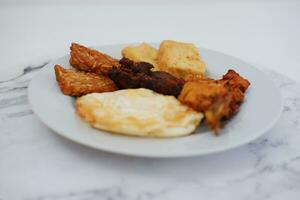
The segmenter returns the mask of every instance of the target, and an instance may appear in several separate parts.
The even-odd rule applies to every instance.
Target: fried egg
[[[120,134],[125,135],[148,137],[174,137],[188,135],[194,132],[203,117],[202,113],[197,112],[179,102],[175,97],[162,95],[154,92],[150,90],[141,88],[142,89],[126,89],[113,92],[99,93],[94,93],[83,96],[76,100],[76,111],[79,116],[95,128]]]

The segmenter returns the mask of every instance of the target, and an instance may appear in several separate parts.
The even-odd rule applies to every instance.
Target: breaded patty
[[[140,136],[145,137],[173,137],[187,135],[192,133],[200,122],[203,116],[201,113],[195,111],[180,103],[174,96],[166,96],[159,94],[147,89],[128,89],[124,90],[119,90],[115,92],[88,94],[77,99],[76,104],[76,110],[80,117],[96,128],[124,135]]]
[[[157,56],[158,50],[150,45],[146,43],[142,43],[142,44],[134,46],[129,46],[122,49],[122,56],[127,58],[135,62],[146,62],[152,64],[155,68],[157,64]]]
[[[205,74],[205,64],[200,58],[197,48],[192,44],[180,42],[165,40],[160,45],[157,59],[158,61],[158,69],[164,71],[168,72],[176,76],[184,79],[188,75],[192,74],[194,75],[201,74]]]
[[[80,96],[91,93],[96,92],[109,92],[117,90],[117,87],[112,80],[105,76],[92,73],[82,72],[75,71],[70,69],[65,69],[59,65],[55,65],[54,70],[55,68],[55,71],[56,79],[60,88],[63,93],[63,94],[71,96]]]

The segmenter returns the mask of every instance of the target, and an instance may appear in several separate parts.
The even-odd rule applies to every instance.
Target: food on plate
[[[216,82],[220,83],[226,87],[232,95],[232,99],[230,107],[232,111],[232,114],[235,114],[238,110],[238,109],[244,98],[246,90],[247,90],[250,85],[250,82],[246,79],[241,76],[236,72],[233,70],[228,70],[228,72],[219,80]]]
[[[76,100],[76,110],[80,117],[96,128],[121,134],[126,135],[149,137],[173,137],[187,135],[192,133],[200,122],[203,116],[201,113],[197,112],[182,104],[173,96],[167,96],[156,93],[150,90],[141,88],[142,89],[126,89],[113,92],[89,94],[81,97]]]
[[[122,56],[127,58],[135,62],[146,62],[152,64],[155,68],[157,64],[157,56],[158,50],[150,45],[146,43],[143,43],[139,45],[133,45],[126,47],[122,49]]]
[[[220,80],[212,79],[205,75],[206,68],[205,64],[201,59],[197,49],[193,44],[166,40],[160,44],[159,50],[146,43],[134,46],[129,46],[122,49],[122,59],[118,60],[96,50],[85,47],[72,42],[69,62],[77,71],[70,69],[65,69],[59,65],[55,66],[56,79],[63,94],[80,98],[76,99],[76,109],[78,114],[95,128],[106,130],[127,135],[166,137],[172,137],[191,134],[204,116],[207,126],[218,134],[223,125],[222,121],[230,118],[237,113],[244,99],[246,90],[250,85],[249,81],[233,70],[229,70]]]
[[[198,111],[203,112],[207,123],[209,127],[217,132],[222,128],[221,119],[227,115],[229,111],[229,105],[231,100],[231,96],[227,89],[221,84],[216,82],[207,80],[202,80],[204,81],[199,81],[195,82],[195,81],[186,82],[178,98],[179,101],[188,106]]]
[[[118,60],[115,59],[107,55],[96,50],[85,47],[76,43],[72,43],[72,44],[70,48],[71,52],[70,53],[70,59],[69,61],[72,66],[73,67],[79,70],[96,73],[98,74],[102,74],[106,75],[109,70],[112,66],[118,66]]]
[[[157,66],[159,70],[168,72],[177,77],[184,78],[188,75],[192,74],[196,75],[197,74],[205,74],[205,64],[200,58],[197,48],[192,44],[180,42],[165,40],[160,45],[157,59],[159,64]]]
[[[209,127],[213,129],[217,133],[223,126],[221,122],[222,119],[227,119],[233,116],[238,110],[244,98],[244,94],[249,86],[250,85],[249,81],[242,77],[237,73],[233,70],[229,70],[220,80],[215,80],[199,76],[190,76],[186,78],[186,82],[178,98],[179,101],[188,106],[199,112],[203,112],[207,123]]]
[[[166,72],[160,71],[150,71],[154,67],[150,63],[140,62],[134,62],[126,58],[121,58],[119,67],[114,67],[108,72],[108,76],[116,83],[118,87],[123,89],[132,88],[145,88],[150,89],[158,93],[169,95],[178,96],[184,84],[184,80],[178,78]]]
[[[109,92],[117,90],[117,87],[114,82],[107,77],[105,76],[87,72],[82,72],[76,71],[69,69],[65,69],[61,66],[59,65],[55,65],[54,70],[55,68],[55,73],[57,82],[63,94],[71,96],[81,96],[89,93],[98,92]]]

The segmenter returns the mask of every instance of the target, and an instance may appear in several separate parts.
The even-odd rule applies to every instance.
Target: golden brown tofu
[[[197,48],[192,44],[166,40],[160,44],[158,55],[157,61],[158,59],[158,68],[159,70],[168,72],[180,78],[184,79],[187,75],[191,75],[204,74],[205,72],[205,64],[200,58]]]

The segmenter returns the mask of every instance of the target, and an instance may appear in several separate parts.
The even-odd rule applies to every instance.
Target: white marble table
[[[0,200],[148,200],[218,199],[227,200],[280,199],[296,200],[300,199],[300,83],[280,74],[286,74],[295,79],[299,78],[298,55],[300,48],[298,37],[300,30],[297,19],[300,4],[295,2],[289,5],[276,2],[267,6],[263,3],[247,3],[246,6],[236,2],[217,5],[207,3],[200,6],[151,8],[160,20],[152,22],[153,13],[143,7],[132,8],[110,7],[43,7],[0,7],[0,56],[1,60],[0,75]],[[283,113],[279,122],[263,137],[245,146],[226,152],[214,155],[179,159],[152,159],[129,157],[107,153],[87,148],[60,137],[43,125],[33,113],[27,101],[27,87],[30,80],[46,62],[65,54],[70,42],[75,41],[88,45],[96,45],[112,43],[143,41],[158,41],[168,38],[191,41],[210,48],[216,49],[272,68],[264,71],[272,78],[279,87],[285,100]],[[187,14],[172,21],[182,8]],[[189,22],[178,28],[177,23]],[[117,11],[118,18],[111,18]],[[199,19],[199,28],[194,28]],[[130,23],[120,23],[120,15],[124,22]],[[104,19],[110,23],[100,23]],[[141,27],[141,22],[147,25]],[[139,31],[133,31],[139,26]]]
[[[263,137],[243,147],[215,155],[181,159],[153,159],[139,158],[116,155],[95,150],[73,143],[56,135],[38,120],[30,108],[27,98],[27,85],[32,77],[44,64],[37,66],[28,66],[24,68],[23,73],[11,79],[0,83],[0,124],[1,128],[0,141],[0,199],[60,200],[103,199],[107,200],[132,199],[136,200],[165,199],[195,199],[201,197],[216,199],[299,199],[300,193],[300,84],[285,77],[269,70],[265,71],[275,82],[280,88],[285,100],[283,113],[279,122]]]

